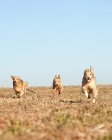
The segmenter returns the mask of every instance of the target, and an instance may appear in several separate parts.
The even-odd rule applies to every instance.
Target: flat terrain
[[[14,92],[12,88],[0,88],[0,140],[76,140],[92,140],[90,139],[99,140],[112,140],[112,85],[98,85],[99,93],[98,98],[95,104],[93,104],[91,99],[87,99],[82,93],[80,95],[80,86],[64,86],[64,93],[59,96],[57,95],[54,99],[52,96],[52,87],[28,87],[36,91],[36,94],[29,91],[21,98],[13,98]]]

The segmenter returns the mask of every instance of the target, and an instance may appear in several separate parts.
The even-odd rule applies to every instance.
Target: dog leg
[[[87,98],[90,98],[90,96],[87,91],[86,91],[84,87],[81,87],[82,94],[83,92]]]
[[[20,93],[19,92],[15,92],[16,95],[19,99],[20,97]]]
[[[59,94],[58,95],[62,94],[64,92],[61,90],[59,90]]]
[[[14,92],[15,96],[14,94],[13,98],[16,98],[17,94],[18,93]]]
[[[85,93],[84,90],[84,89],[85,88],[81,87],[81,92],[84,93]]]
[[[85,95],[88,99],[89,95],[88,97],[88,92],[86,90]]]
[[[58,97],[61,93],[61,92],[59,89],[58,93]]]
[[[20,93],[16,93],[17,97],[20,98],[20,96],[21,98]]]
[[[92,103],[95,103],[96,101],[94,97],[92,100]]]
[[[53,98],[56,94],[56,89],[53,89]]]
[[[18,97],[19,99],[24,93],[24,91],[21,91]]]
[[[95,99],[97,98],[97,94],[98,90],[95,89],[93,90],[92,99],[93,97],[92,102],[95,103]]]

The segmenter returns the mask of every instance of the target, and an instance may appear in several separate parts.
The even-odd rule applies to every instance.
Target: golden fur
[[[11,77],[13,81],[13,88],[15,92],[15,93],[18,97],[19,99],[25,92],[26,94],[26,88],[28,84],[28,82],[24,82],[22,79],[17,76],[11,76]]]
[[[59,74],[58,77],[55,75],[53,81],[53,90],[54,96],[58,90],[58,95],[60,95],[63,91],[63,87],[61,83],[61,78]]]
[[[92,95],[93,104],[94,102],[95,104],[95,100],[97,96],[96,81],[96,79],[94,75],[94,72],[91,66],[90,65],[90,69],[91,70],[87,69],[84,71],[84,75],[82,81],[82,85],[81,89],[82,93],[84,93],[86,97],[91,98]]]

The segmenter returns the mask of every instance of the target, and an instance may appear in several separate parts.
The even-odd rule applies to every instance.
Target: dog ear
[[[59,80],[61,78],[59,74],[58,76]]]
[[[54,78],[55,79],[58,77],[55,75]]]
[[[93,66],[90,66],[90,70],[94,75],[94,71],[92,67]]]
[[[19,80],[23,80],[19,77],[18,78]]]
[[[89,69],[86,69],[84,72],[84,76],[88,70],[89,72]]]
[[[14,76],[12,75],[11,74],[10,78],[14,79]]]

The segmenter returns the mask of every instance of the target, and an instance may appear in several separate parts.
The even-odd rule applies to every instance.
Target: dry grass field
[[[0,140],[112,140],[112,85],[98,85],[99,93],[98,98],[95,104],[92,103],[91,99],[87,99],[82,93],[80,95],[80,86],[64,86],[64,93],[59,96],[57,95],[54,99],[52,96],[52,87],[31,87],[28,89],[32,89],[38,92],[34,93],[28,91],[22,98],[13,98],[14,92],[12,88],[0,88]]]

